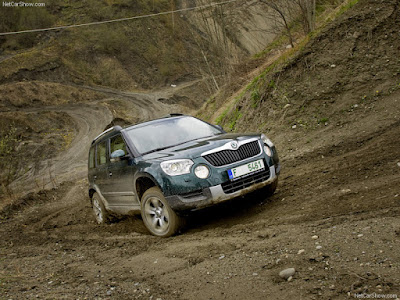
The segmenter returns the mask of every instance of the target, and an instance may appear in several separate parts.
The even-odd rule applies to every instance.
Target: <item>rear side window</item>
[[[102,142],[97,145],[97,165],[101,165],[106,163],[107,162],[107,158],[106,154],[107,150],[107,144],[106,142]]]
[[[93,146],[90,150],[89,155],[89,168],[94,168],[95,162],[95,149]]]
[[[118,135],[110,139],[110,149],[111,151],[110,156],[114,151],[119,150],[123,150],[125,154],[127,153],[125,143],[121,135]]]

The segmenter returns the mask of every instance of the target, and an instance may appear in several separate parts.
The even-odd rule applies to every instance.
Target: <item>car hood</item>
[[[185,158],[193,159],[199,157],[203,153],[210,150],[220,147],[230,142],[235,141],[241,141],[254,138],[260,138],[260,134],[251,133],[251,134],[227,133],[211,137],[199,139],[192,141],[187,142],[167,149],[144,155],[142,158],[145,160],[167,160]]]

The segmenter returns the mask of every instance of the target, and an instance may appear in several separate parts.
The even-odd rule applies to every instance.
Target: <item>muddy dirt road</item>
[[[1,261],[1,294],[4,299],[42,298],[47,299],[276,299],[284,298],[305,299],[338,299],[353,298],[355,294],[400,295],[399,261],[400,231],[400,178],[399,174],[400,114],[400,102],[398,93],[382,102],[393,110],[379,128],[373,126],[348,128],[348,135],[338,144],[331,145],[329,135],[323,147],[318,147],[298,156],[283,151],[283,171],[277,193],[269,199],[253,195],[190,215],[186,229],[180,235],[166,239],[159,239],[148,234],[139,217],[126,217],[110,225],[99,226],[95,223],[87,195],[85,178],[77,175],[77,181],[66,183],[56,189],[32,195],[27,207],[3,220],[0,229]],[[286,281],[277,276],[280,271],[290,267],[296,268],[292,281]]]
[[[75,104],[69,104],[61,106],[52,106],[18,109],[27,114],[33,114],[45,111],[52,112],[64,113],[71,118],[75,128],[74,137],[67,149],[59,155],[41,161],[39,165],[34,166],[20,178],[10,186],[16,190],[21,186],[24,186],[24,192],[36,191],[43,189],[48,189],[54,187],[59,183],[73,179],[84,178],[87,173],[87,159],[88,151],[91,141],[109,125],[116,121],[114,116],[122,114],[116,110],[124,110],[123,114],[127,120],[122,120],[128,124],[130,119],[138,122],[159,117],[168,113],[183,110],[178,105],[169,105],[158,101],[158,97],[166,97],[167,91],[163,91],[155,93],[142,93],[138,92],[134,93],[119,91],[113,89],[100,87],[76,86],[81,89],[91,90],[105,95],[105,98],[94,102],[90,102]],[[118,100],[119,108],[114,107],[114,102]]]

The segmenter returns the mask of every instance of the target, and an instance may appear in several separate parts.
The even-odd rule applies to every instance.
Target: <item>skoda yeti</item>
[[[89,153],[88,173],[89,185],[89,194],[97,223],[108,223],[112,214],[123,215],[140,212],[146,228],[155,236],[168,237],[177,232],[182,222],[182,213],[210,206],[260,189],[267,195],[271,195],[276,189],[280,167],[279,159],[274,144],[263,134],[250,134],[226,133],[219,125],[212,125],[190,116],[175,114],[162,118],[124,128],[115,126],[105,131],[93,140]]]

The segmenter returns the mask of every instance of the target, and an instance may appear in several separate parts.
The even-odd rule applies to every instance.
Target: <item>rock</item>
[[[291,49],[292,47],[292,45],[288,45],[287,44],[286,49]]]
[[[295,268],[288,268],[286,269],[281,271],[279,274],[280,277],[286,280],[290,277],[292,277],[295,273]]]
[[[317,235],[315,235],[311,237],[314,241],[315,240],[319,238]]]
[[[293,280],[293,277],[291,276],[286,280],[289,282]]]
[[[322,246],[318,245],[319,246],[316,246],[317,251],[318,250],[322,249]]]
[[[305,249],[300,249],[297,254],[299,254],[299,255],[304,253],[305,251]]]
[[[287,104],[282,108],[285,109],[291,106],[290,104]]]
[[[334,64],[333,64],[329,67],[334,68],[337,66]]]
[[[292,129],[296,129],[297,127],[296,123],[295,125],[292,126]]]
[[[358,234],[357,237],[359,237],[359,238],[364,236],[362,235],[364,234]]]

